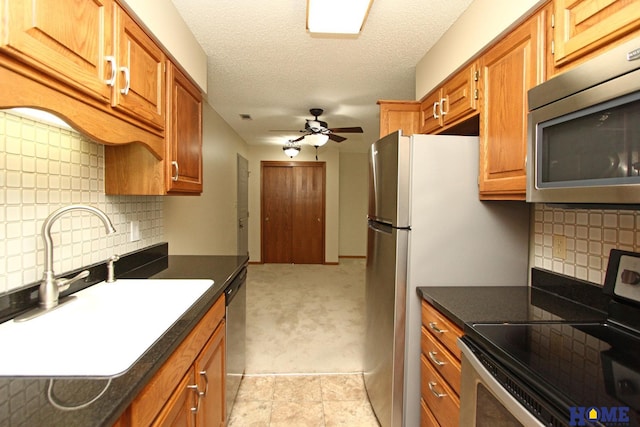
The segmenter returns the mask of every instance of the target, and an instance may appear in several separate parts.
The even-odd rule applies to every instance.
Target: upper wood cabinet
[[[479,98],[479,92],[478,87],[479,75],[477,62],[473,62],[455,75],[444,82],[442,86],[429,94],[422,102],[420,108],[421,114],[420,133],[438,133],[444,128],[454,125],[471,117],[477,112],[477,102]]]
[[[116,59],[117,70],[112,102],[114,108],[142,121],[161,131],[165,125],[165,56],[162,50],[122,8],[115,7],[116,44],[117,48]]]
[[[140,53],[143,49],[122,41],[123,49],[118,49],[118,41],[127,40],[126,34],[138,33],[142,41],[142,31],[113,0],[80,1],[76,0],[14,0],[0,3],[0,20],[3,24],[0,42],[0,108],[23,107],[37,108],[52,112],[98,143],[115,144],[141,143],[158,159],[164,158],[164,72],[152,75],[163,68],[148,67],[148,61]],[[154,104],[152,115],[138,102],[130,103],[141,93]],[[128,75],[130,83],[129,97],[120,92]],[[150,38],[146,37],[144,44],[144,51],[159,50],[149,44]],[[161,65],[165,64],[161,53]]]
[[[552,24],[554,28],[553,55],[555,66],[560,70],[570,64],[579,62],[627,38],[640,29],[640,5],[637,0],[554,0],[554,18]]]
[[[202,99],[198,88],[182,73],[172,64],[168,62],[167,91],[168,95],[167,138],[167,154],[165,160],[166,177],[165,181],[168,192],[187,192],[198,193],[202,192],[203,181],[202,172]]]
[[[402,134],[409,135],[419,133],[420,103],[415,101],[380,100],[377,102],[380,107],[380,138],[386,136],[398,130],[402,130]]]
[[[527,96],[528,90],[543,81],[545,64],[543,52],[547,9],[543,9],[519,26],[480,56],[482,97],[480,127],[480,155],[479,188],[481,199],[497,199],[524,200],[526,192],[527,115],[528,111]]]
[[[0,3],[0,20],[3,26],[0,42],[0,51],[25,63],[37,70],[99,101],[109,103],[111,96],[111,87],[106,83],[115,72],[115,61],[112,56],[113,34],[113,0],[76,1],[72,0],[49,0],[15,1]]]
[[[3,26],[0,32],[0,108],[31,107],[53,112],[79,131],[98,143],[105,144],[105,190],[107,194],[132,195],[157,195],[202,192],[202,98],[199,90],[168,58],[162,47],[114,0],[15,0],[0,2],[0,20]]]

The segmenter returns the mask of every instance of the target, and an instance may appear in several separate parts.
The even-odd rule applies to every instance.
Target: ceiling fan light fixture
[[[307,29],[312,33],[353,34],[357,34],[361,31],[373,0],[307,0]]]
[[[304,139],[308,143],[313,146],[318,147],[322,146],[327,143],[328,139],[329,141],[329,136],[325,134],[320,133],[317,133],[313,134],[305,135]]]
[[[285,154],[286,155],[291,158],[292,158],[296,157],[299,153],[301,149],[300,145],[291,141],[289,141],[284,145],[283,150]]]

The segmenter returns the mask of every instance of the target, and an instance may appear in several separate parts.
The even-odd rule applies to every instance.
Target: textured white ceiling
[[[321,117],[331,127],[362,126],[364,134],[340,134],[348,139],[340,144],[340,150],[363,152],[379,136],[379,108],[375,102],[380,99],[415,99],[415,65],[469,5],[472,0],[374,0],[362,32],[357,36],[319,36],[308,33],[305,28],[306,0],[171,0],[208,55],[208,102],[248,144],[282,144],[287,140],[301,135],[297,130],[304,129],[305,119],[310,118],[309,109],[317,107],[326,110]],[[253,120],[242,120],[239,114],[250,114]],[[270,132],[275,129],[293,130],[291,132]]]

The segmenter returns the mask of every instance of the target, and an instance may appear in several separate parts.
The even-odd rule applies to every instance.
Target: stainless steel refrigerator
[[[396,132],[374,143],[369,150],[370,175],[366,280],[366,334],[363,366],[366,391],[381,427],[420,426],[420,375],[421,301],[415,288],[424,286],[527,285],[528,271],[529,207],[525,202],[480,201],[478,193],[479,142],[478,137],[420,135],[404,136]]]

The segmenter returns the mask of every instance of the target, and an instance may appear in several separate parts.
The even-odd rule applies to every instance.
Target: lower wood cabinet
[[[198,393],[194,388],[195,378],[194,369],[192,368],[178,385],[176,390],[169,400],[156,420],[154,421],[153,426],[191,427],[195,426],[195,417],[193,411],[198,406]]]
[[[224,426],[226,410],[225,401],[225,352],[226,348],[225,331],[225,321],[222,321],[198,357],[195,363],[195,371],[197,388],[199,401],[196,405],[196,426]],[[180,389],[175,391],[179,393]]]
[[[462,330],[431,305],[423,300],[422,309],[421,372],[421,427],[453,427],[459,425],[461,368],[461,354],[456,343],[457,339],[463,335]]]
[[[225,324],[225,300],[223,295],[216,302],[134,400],[115,425],[119,427],[138,426],[213,426],[217,427],[225,425],[225,351],[226,347]]]

